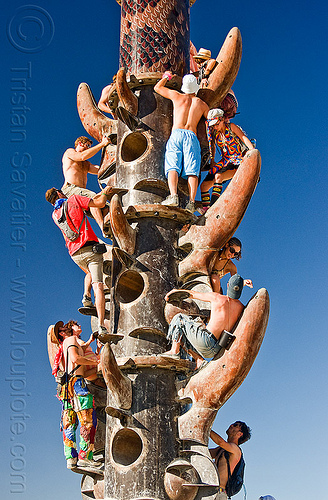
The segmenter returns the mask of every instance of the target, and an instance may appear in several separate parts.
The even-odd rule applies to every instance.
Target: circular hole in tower
[[[127,135],[123,141],[121,149],[121,154],[123,161],[128,162],[134,161],[143,155],[147,148],[148,144],[147,137],[146,139],[145,135],[139,132],[134,132]]]
[[[141,275],[137,272],[132,270],[128,270],[123,273],[118,280],[117,284],[116,289],[117,296],[120,302],[124,303],[128,303],[133,301],[137,299],[142,293],[144,289],[145,284],[143,279]]]
[[[112,447],[112,452],[113,460],[118,464],[126,466],[130,465],[136,461],[141,454],[143,446],[142,441],[139,435],[131,429],[125,428],[118,431],[113,440]]]

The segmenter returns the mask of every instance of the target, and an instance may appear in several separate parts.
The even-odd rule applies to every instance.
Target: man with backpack
[[[52,217],[57,226],[61,229],[69,253],[73,260],[86,274],[84,285],[84,292],[82,303],[84,307],[93,307],[91,296],[91,286],[93,287],[95,296],[95,306],[97,311],[98,321],[98,337],[101,342],[101,336],[109,333],[104,325],[105,311],[105,300],[103,280],[103,258],[102,253],[106,252],[106,246],[99,244],[98,239],[86,217],[85,212],[91,207],[101,208],[105,206],[107,200],[107,196],[111,196],[112,187],[108,186],[92,199],[85,196],[73,195],[67,199],[60,189],[52,188],[46,192],[46,200],[54,206]]]
[[[241,450],[239,445],[250,439],[251,435],[251,429],[244,422],[238,421],[230,425],[226,432],[228,437],[227,441],[220,436],[215,431],[211,430],[210,435],[211,439],[219,446],[209,451],[217,466],[219,474],[219,481],[220,487],[216,500],[226,500],[240,491],[243,483],[243,473],[245,464]]]
[[[65,374],[64,378],[65,382],[61,384],[58,396],[62,404],[61,427],[63,434],[64,452],[68,469],[74,469],[78,467],[95,473],[99,473],[102,464],[93,460],[94,443],[97,424],[96,412],[94,408],[93,396],[89,391],[84,378],[84,366],[91,365],[97,366],[99,362],[99,358],[95,356],[93,360],[85,356],[82,348],[78,341],[79,334],[73,333],[73,330],[59,321],[52,327],[51,337],[52,341],[60,346],[61,354],[64,359]],[[78,454],[76,448],[76,429],[79,421],[80,423],[80,450]]]

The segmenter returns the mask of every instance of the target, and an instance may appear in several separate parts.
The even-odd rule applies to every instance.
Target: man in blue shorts
[[[195,95],[199,88],[196,77],[191,74],[185,75],[182,82],[181,93],[165,87],[166,82],[172,79],[172,73],[168,71],[164,73],[162,79],[155,85],[154,90],[162,96],[171,100],[173,104],[173,123],[172,132],[166,146],[165,159],[165,174],[168,180],[170,194],[161,204],[168,206],[179,206],[179,200],[177,192],[178,181],[179,175],[188,179],[189,199],[186,209],[193,213],[195,210],[194,202],[198,185],[198,177],[200,172],[201,156],[201,150],[199,142],[197,138],[197,126],[202,116],[206,118],[209,108],[207,104]]]

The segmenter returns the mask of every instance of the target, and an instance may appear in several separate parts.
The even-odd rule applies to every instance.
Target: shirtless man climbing
[[[237,421],[230,425],[226,432],[228,437],[227,441],[225,440],[218,434],[215,431],[211,430],[210,435],[211,439],[218,445],[216,448],[210,450],[211,455],[217,465],[220,481],[220,486],[217,498],[217,500],[227,500],[227,494],[225,489],[228,481],[228,471],[227,458],[229,461],[230,472],[231,476],[241,457],[242,454],[239,445],[244,443],[251,438],[251,429],[243,422]],[[228,455],[224,455],[226,451]]]
[[[198,292],[191,290],[178,290],[189,293],[190,298],[211,303],[211,312],[209,321],[206,326],[200,318],[194,318],[185,314],[180,313],[174,316],[170,324],[167,336],[167,339],[172,341],[172,346],[169,351],[160,355],[178,360],[181,346],[196,360],[196,370],[205,365],[204,358],[213,358],[221,349],[219,342],[220,337],[224,330],[230,332],[239,318],[245,306],[238,300],[242,292],[244,280],[240,275],[236,274],[229,279],[228,286],[227,295],[222,295],[216,292]],[[173,290],[166,295],[165,300],[169,302],[171,293],[178,291]]]
[[[84,136],[81,136],[75,140],[75,149],[71,148],[68,148],[63,155],[62,160],[63,171],[65,182],[61,189],[61,190],[67,198],[74,194],[82,196],[86,196],[93,199],[96,193],[86,188],[87,182],[87,173],[98,174],[99,166],[91,164],[88,159],[92,157],[104,147],[108,145],[109,139],[104,136],[101,142],[91,148],[92,140]],[[91,214],[94,218],[103,232],[103,213],[100,208],[90,207]]]
[[[193,213],[195,210],[194,202],[198,185],[198,177],[200,172],[201,158],[201,151],[200,144],[197,138],[197,126],[202,116],[206,118],[209,110],[208,105],[196,96],[199,87],[195,76],[190,74],[184,76],[181,89],[182,93],[176,91],[165,87],[166,82],[172,79],[173,74],[167,70],[160,81],[155,85],[154,89],[157,93],[166,98],[171,100],[173,104],[173,123],[172,132],[166,146],[165,159],[165,174],[168,180],[170,194],[161,204],[171,206],[179,206],[179,200],[177,192],[178,181],[179,175],[188,179],[189,199],[186,209]]]

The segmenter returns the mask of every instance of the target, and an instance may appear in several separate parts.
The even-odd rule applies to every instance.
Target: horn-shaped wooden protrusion
[[[239,387],[247,375],[257,355],[265,333],[269,314],[269,296],[267,290],[262,287],[249,301],[234,332],[235,339],[230,348],[221,357],[215,358],[203,369],[191,378],[185,388],[180,390],[179,395],[184,398],[189,397],[193,402],[191,409],[178,418],[179,439],[192,439],[207,444],[210,430],[218,410]]]
[[[217,107],[222,101],[233,84],[238,72],[240,64],[242,52],[242,43],[241,34],[238,28],[234,27],[229,32],[216,59],[218,64],[209,77],[207,87],[199,90],[197,96],[204,100],[211,108]]]
[[[102,349],[100,357],[101,359],[101,366],[104,379],[115,404],[116,408],[121,408],[126,410],[131,408],[132,404],[132,383],[130,379],[123,375],[116,361],[115,357],[109,344],[107,342]]]
[[[77,106],[79,115],[82,123],[86,131],[99,142],[101,141],[103,136],[105,135],[109,138],[111,142],[103,151],[101,162],[101,172],[105,171],[109,165],[115,163],[116,157],[117,125],[117,121],[105,116],[99,109],[96,104],[94,97],[89,86],[85,83],[81,83],[78,88],[77,97]]]
[[[99,142],[101,141],[103,136],[105,135],[109,137],[117,134],[117,121],[105,116],[98,108],[90,88],[88,84],[84,83],[81,83],[78,88],[77,95],[77,108],[82,123],[86,131]]]
[[[221,196],[207,212],[205,216],[205,223],[203,226],[199,225],[192,225],[187,233],[179,239],[179,246],[191,244],[193,249],[189,255],[179,264],[179,276],[183,276],[188,273],[197,271],[207,274],[210,263],[213,256],[235,232],[244,215],[259,178],[261,162],[260,154],[258,150],[251,150],[245,156],[229,185]]]
[[[119,247],[129,254],[133,254],[135,249],[136,239],[136,231],[129,224],[125,215],[118,195],[116,193],[111,200],[110,205],[110,210],[109,215],[111,227],[114,236],[118,243]]]
[[[133,115],[136,116],[138,111],[138,99],[134,93],[131,90],[128,85],[126,78],[126,73],[124,69],[120,68],[116,76],[116,87],[120,103],[123,107]]]

